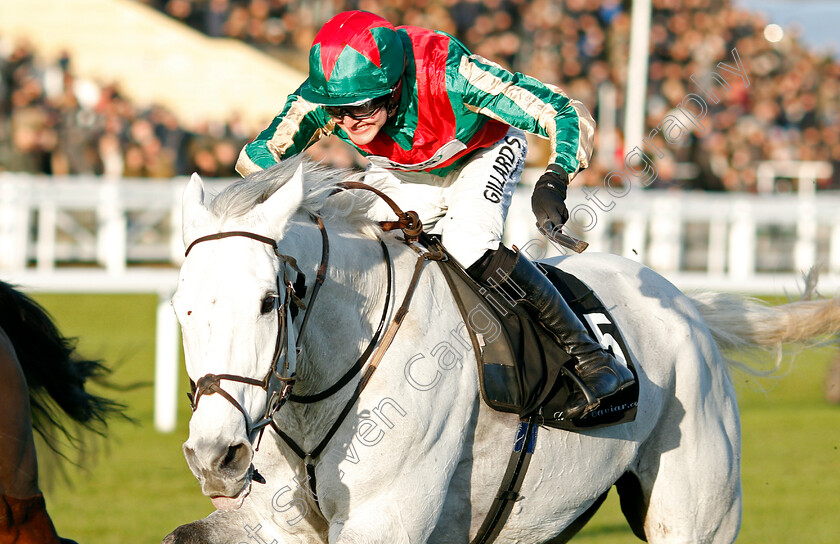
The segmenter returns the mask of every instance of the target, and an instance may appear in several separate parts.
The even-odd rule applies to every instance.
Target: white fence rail
[[[0,173],[0,278],[36,292],[153,293],[158,294],[155,385],[155,426],[162,431],[174,430],[176,418],[177,372],[180,346],[177,325],[169,305],[184,249],[180,233],[180,199],[186,179],[105,181],[97,178],[64,179]],[[602,186],[600,191],[573,189],[568,198],[573,217],[567,233],[588,239],[592,251],[610,251],[646,263],[682,288],[706,288],[768,294],[797,294],[801,288],[801,274],[816,264],[821,271],[820,290],[827,294],[840,290],[840,194],[802,191],[796,194],[744,195],[670,191],[643,191],[635,187],[622,197],[610,196]],[[532,257],[562,253],[546,244],[533,226],[528,189],[516,193],[509,215],[507,242],[526,248]],[[525,180],[533,180],[537,172],[526,172]]]
[[[815,266],[820,273],[821,292],[836,292],[840,287],[840,192],[805,192],[781,194],[750,194],[631,190],[625,197],[613,198],[601,187],[596,193],[592,189],[570,191],[568,202],[571,218],[564,231],[590,243],[590,251],[603,251],[622,255],[650,266],[684,289],[709,289],[760,294],[796,294],[800,292],[802,276]],[[529,205],[529,191],[515,193],[507,223],[507,241],[522,247],[530,243],[534,247],[531,256],[562,254],[566,252],[548,246],[535,228]]]

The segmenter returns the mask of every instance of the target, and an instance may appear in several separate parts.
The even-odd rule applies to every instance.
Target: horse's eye
[[[276,299],[279,297],[275,294],[268,294],[263,300],[261,306],[261,313],[266,314],[272,311],[275,307]]]

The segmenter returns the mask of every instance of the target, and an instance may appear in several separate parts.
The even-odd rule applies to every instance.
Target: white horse
[[[371,202],[347,192],[332,194],[344,174],[305,164],[285,163],[232,184],[206,205],[202,180],[195,174],[184,192],[184,242],[192,247],[182,267],[173,304],[182,328],[188,375],[205,390],[196,401],[184,450],[189,466],[218,510],[203,520],[179,527],[165,539],[165,543],[466,543],[474,537],[497,492],[513,443],[518,417],[489,410],[480,399],[476,364],[472,348],[456,339],[464,324],[437,263],[426,263],[405,320],[368,385],[344,419],[339,414],[352,397],[359,375],[327,399],[307,404],[288,401],[273,416],[274,424],[300,448],[298,454],[266,424],[267,393],[259,383],[275,394],[295,371],[295,395],[315,394],[338,382],[372,341],[386,303],[388,272],[379,237],[395,263],[389,322],[408,286],[418,255],[403,242],[362,218]],[[742,298],[714,297],[692,300],[655,272],[630,260],[600,253],[564,258],[557,264],[592,286],[620,326],[639,373],[640,396],[636,421],[578,434],[542,428],[517,502],[496,543],[566,542],[595,510],[600,497],[616,483],[633,532],[653,543],[735,541],[741,518],[739,418],[734,390],[715,339],[752,346],[805,338],[836,328],[840,311],[835,301],[768,308]],[[302,310],[295,317],[275,300],[286,297],[284,283],[305,273],[308,304],[322,258],[322,235],[313,217],[324,217],[330,250],[325,282],[312,306],[299,354],[284,337],[295,336],[305,318]],[[313,453],[336,421],[342,422],[313,459],[317,504],[300,453]],[[202,377],[209,374],[247,377],[248,383],[222,377],[214,386]],[[272,359],[279,359],[280,371],[271,374]]]

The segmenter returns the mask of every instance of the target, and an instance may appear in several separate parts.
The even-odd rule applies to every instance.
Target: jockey
[[[593,339],[554,286],[531,261],[501,244],[504,222],[514,189],[522,174],[527,147],[524,131],[549,138],[552,151],[549,165],[534,187],[531,205],[540,227],[550,230],[564,224],[569,215],[564,201],[569,180],[587,166],[591,154],[595,123],[585,107],[556,88],[519,73],[512,73],[490,61],[471,53],[451,35],[411,26],[394,27],[383,18],[365,11],[341,12],[326,23],[316,35],[309,55],[309,76],[269,126],[242,150],[235,169],[244,176],[296,155],[323,137],[332,134],[356,148],[370,163],[367,176],[384,176],[395,187],[387,192],[402,208],[416,210],[428,231],[441,236],[450,254],[480,283],[503,289],[514,300],[532,305],[544,325],[575,360],[575,372],[598,400],[633,384],[633,374]],[[571,396],[563,418],[579,417],[598,404],[588,404],[582,392],[577,391]]]

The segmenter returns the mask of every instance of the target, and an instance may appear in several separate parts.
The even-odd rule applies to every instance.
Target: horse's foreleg
[[[242,543],[287,544],[323,544],[326,536],[317,529],[313,529],[309,523],[291,524],[284,518],[278,518],[274,511],[254,508],[253,503],[233,511],[216,511],[204,518],[178,527],[165,537],[161,544],[238,544]],[[303,521],[300,517],[296,521]]]
[[[50,544],[64,542],[57,535],[52,522],[46,510],[44,498],[38,487],[37,461],[31,423],[28,387],[8,336],[0,328],[0,414],[4,414],[0,422],[0,434],[3,438],[3,455],[0,461],[0,543],[13,542],[17,544]]]
[[[198,544],[206,542],[228,542],[228,540],[215,538],[211,536],[212,532],[211,528],[206,525],[205,520],[198,520],[178,527],[163,539],[162,544]]]
[[[395,494],[383,494],[356,505],[347,514],[333,516],[330,520],[328,539],[329,544],[406,544],[418,542],[428,542],[431,534],[441,514],[441,504],[437,497],[445,495],[432,487],[422,491],[419,483],[409,487],[392,482],[388,487],[399,488],[403,493]]]

